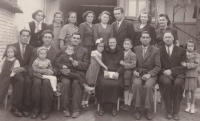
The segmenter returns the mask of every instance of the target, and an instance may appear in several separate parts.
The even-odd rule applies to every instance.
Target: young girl
[[[184,110],[187,112],[189,112],[193,114],[195,113],[195,93],[196,89],[200,86],[198,80],[198,74],[197,67],[199,66],[199,62],[200,60],[199,56],[195,51],[194,53],[195,47],[195,43],[191,40],[189,40],[186,45],[187,53],[187,57],[186,62],[182,62],[181,65],[187,67],[187,70],[185,72],[185,81],[184,86],[185,92],[187,103],[187,108]],[[191,100],[190,102],[189,92],[191,92]]]
[[[7,47],[7,48],[5,52],[5,56],[1,62],[0,65],[0,106],[1,106],[5,98],[9,88],[10,84],[11,77],[12,77],[16,74],[11,70],[14,70],[14,68],[19,67],[20,67],[20,63],[19,62],[16,58],[17,52],[16,53],[16,48],[12,46],[11,46]]]
[[[136,57],[135,53],[132,52],[131,48],[133,47],[132,42],[130,39],[125,39],[124,42],[123,46],[125,50],[124,53],[124,61],[122,60],[121,59],[120,64],[124,66],[125,67],[124,76],[124,104],[120,107],[124,110],[129,110],[131,108],[131,104],[133,96],[132,87],[132,78],[133,68],[135,68],[136,64]]]
[[[48,51],[47,48],[43,47],[39,47],[37,50],[37,57],[35,61],[33,62],[32,67],[34,71],[34,72],[39,73],[43,74],[42,75],[42,78],[45,79],[49,79],[50,81],[50,83],[54,92],[54,95],[59,96],[62,94],[57,90],[56,86],[57,88],[57,80],[56,76],[50,75],[45,75],[45,73],[41,73],[41,71],[51,69],[53,68],[49,59],[46,59],[47,51]]]
[[[100,68],[101,65],[104,69],[105,67],[105,70],[108,70],[107,66],[103,64],[101,60],[102,58],[102,52],[104,49],[104,43],[102,38],[100,39],[98,39],[95,44],[96,48],[96,50],[92,51],[91,54],[91,61],[90,61],[91,63],[87,71],[86,75],[86,79],[88,83],[88,85],[95,87],[97,78]],[[84,93],[83,97],[82,106],[83,108],[87,108],[89,107],[88,102],[89,102],[90,94]]]
[[[85,92],[89,93],[93,90],[95,89],[91,87],[90,87],[85,83],[87,83],[86,80],[85,74],[81,72],[75,67],[72,64],[74,60],[73,61],[74,47],[71,45],[67,45],[67,48],[65,49],[65,53],[60,56],[57,60],[56,62],[56,66],[60,69],[62,69],[66,70],[66,73],[62,76],[64,76],[69,79],[71,80],[76,79],[77,79],[78,82],[84,87],[85,91]]]

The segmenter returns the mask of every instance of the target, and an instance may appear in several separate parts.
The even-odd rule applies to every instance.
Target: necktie
[[[25,47],[25,45],[22,45],[22,49],[21,54],[22,59],[24,59]]]
[[[168,46],[167,49],[168,53],[167,51],[169,58],[170,56],[170,50]]]
[[[117,22],[117,31],[119,28],[119,22]]]
[[[144,59],[145,55],[146,51],[145,53],[146,48],[143,47],[143,57]]]

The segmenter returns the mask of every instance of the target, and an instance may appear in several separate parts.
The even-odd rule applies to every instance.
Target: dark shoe
[[[72,118],[76,118],[80,116],[80,112],[73,112],[72,117]]]
[[[35,119],[40,115],[37,113],[32,113],[30,117],[31,119]]]
[[[100,106],[99,116],[103,116],[104,114],[103,108],[104,107]]]
[[[70,112],[68,110],[64,110],[63,113],[64,118],[65,117],[69,117],[70,116]]]
[[[140,120],[141,118],[141,112],[137,109],[136,108],[135,115],[136,116],[134,116],[136,120]]]
[[[41,120],[45,120],[49,118],[49,113],[42,113],[41,118]]]
[[[124,104],[119,107],[122,109],[123,109],[127,106]]]
[[[164,116],[168,119],[172,119],[173,117],[170,113],[166,113],[166,116]]]
[[[180,120],[180,118],[178,114],[173,114],[174,120]]]
[[[112,115],[115,116],[117,115],[117,111],[116,106],[113,106],[112,111]]]
[[[150,112],[150,110],[145,110],[145,116],[147,120],[152,120],[153,118]]]
[[[62,94],[58,91],[55,91],[54,94],[56,96],[60,96]]]
[[[27,111],[23,111],[22,113],[23,117],[28,117],[29,116],[29,112]]]
[[[22,117],[22,114],[18,109],[12,108],[11,111],[12,112],[14,116],[18,117]]]
[[[131,106],[127,105],[122,109],[125,110],[130,110],[131,108]]]

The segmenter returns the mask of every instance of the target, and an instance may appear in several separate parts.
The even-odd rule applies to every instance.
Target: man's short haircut
[[[30,30],[26,29],[23,29],[19,32],[21,36],[23,32],[28,32],[30,36],[31,34]]]
[[[74,35],[79,35],[81,38],[81,34],[79,32],[75,32],[71,35],[73,36]]]
[[[36,15],[40,12],[44,13],[43,14],[43,20],[46,16],[45,13],[41,10],[37,10],[32,14],[32,18],[35,19]]]
[[[44,35],[48,33],[52,35],[52,40],[54,37],[54,35],[52,31],[50,30],[47,30],[43,31],[41,35],[42,35],[42,39],[44,36]]]
[[[151,39],[151,35],[149,31],[142,31],[140,37],[141,38],[143,34],[148,34]]]
[[[115,7],[114,10],[120,10],[122,14],[123,12],[124,14],[124,9],[121,7]],[[113,12],[114,12],[114,11],[113,10]]]
[[[124,42],[128,41],[132,44],[130,45],[133,45],[132,40],[128,38],[127,37],[124,41]]]

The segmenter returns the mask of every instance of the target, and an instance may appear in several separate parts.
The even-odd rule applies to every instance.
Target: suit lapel
[[[129,56],[131,52],[130,50],[124,57],[124,59],[127,59]],[[125,50],[124,53],[125,55]]]
[[[54,56],[54,50],[53,46],[51,46],[47,54],[47,57],[50,61],[53,54]]]
[[[176,55],[177,49],[177,47],[175,45],[172,51],[172,53],[169,59],[169,64],[171,62]]]
[[[117,34],[119,34],[123,29],[125,25],[125,20],[123,20],[118,30],[117,29],[117,23],[116,21],[116,26]]]
[[[152,48],[150,45],[149,45],[146,52],[144,56],[143,62],[147,59],[151,52],[150,52]],[[142,49],[142,51],[143,51],[143,50]]]
[[[163,51],[163,55],[169,62],[169,57],[166,50],[166,49],[165,45],[162,50]]]
[[[23,60],[21,56],[21,51],[19,41],[16,46],[16,48],[19,54],[18,55],[19,60],[20,59],[19,61],[22,62]]]
[[[92,32],[93,28],[92,30],[93,26],[92,24],[92,27],[86,22],[85,21],[85,25],[88,26],[88,29],[89,27]]]
[[[142,46],[140,44],[139,49],[137,56],[138,56],[139,60],[143,60],[143,54],[142,56],[143,49],[142,51]]]
[[[23,62],[26,62],[29,56],[28,56],[30,52],[28,51],[30,51],[29,46],[27,43],[25,50]]]

